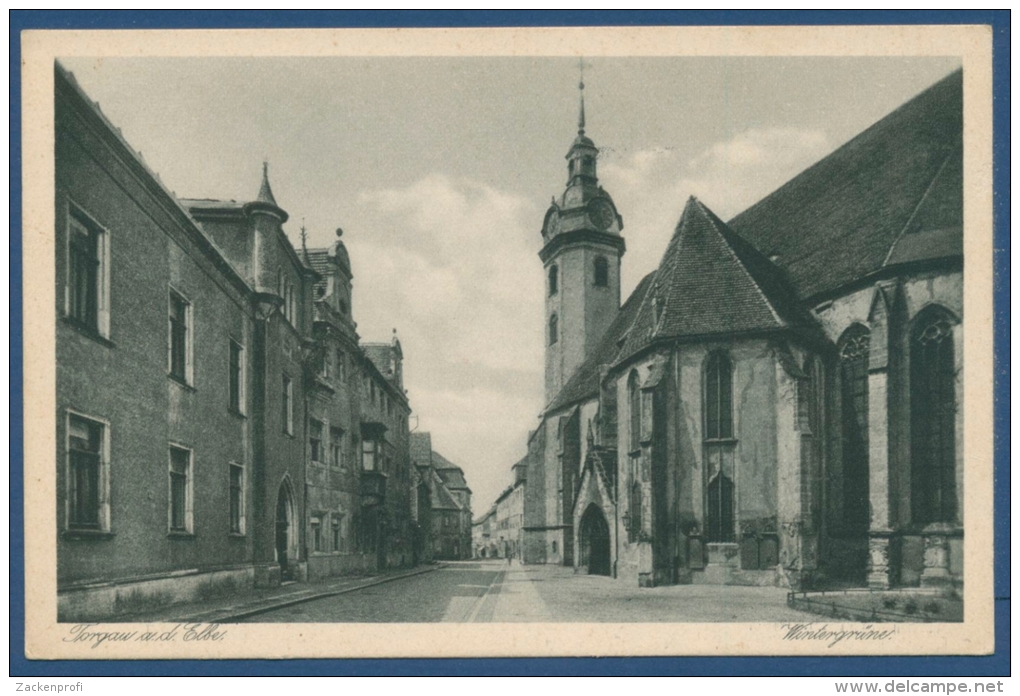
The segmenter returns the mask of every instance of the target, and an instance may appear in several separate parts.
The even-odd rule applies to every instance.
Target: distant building
[[[525,562],[566,564],[588,573],[616,576],[641,586],[671,583],[776,584],[798,588],[837,582],[875,587],[960,584],[963,572],[962,445],[962,73],[956,72],[922,93],[726,224],[695,198],[687,202],[657,270],[645,277],[625,302],[620,303],[619,268],[625,248],[622,217],[596,177],[597,148],[584,131],[583,100],[578,134],[568,152],[568,184],[543,221],[546,404],[539,429],[529,437],[523,548]]]
[[[494,504],[486,513],[472,523],[472,558],[497,558],[501,557],[499,546],[494,539],[496,516],[496,507]]]
[[[500,494],[495,503],[495,525],[492,536],[501,557],[522,558],[522,534],[524,523],[524,498],[527,481],[527,457],[515,464],[512,468],[513,482]]]
[[[411,451],[422,482],[427,482],[431,512],[431,555],[433,560],[462,560],[472,556],[471,493],[464,476],[463,470],[432,449],[431,436],[429,432],[416,432],[411,434]]]
[[[58,597],[60,620],[103,617],[163,603],[294,580],[412,563],[408,402],[402,386],[400,342],[360,346],[351,315],[351,265],[341,241],[326,250],[295,249],[282,228],[289,216],[275,201],[265,166],[259,191],[252,201],[180,200],[171,193],[59,64],[55,69],[56,340]]]

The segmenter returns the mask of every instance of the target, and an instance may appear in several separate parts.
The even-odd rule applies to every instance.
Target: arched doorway
[[[610,535],[607,521],[601,510],[594,504],[590,504],[583,515],[580,524],[581,566],[586,566],[589,574],[610,576],[611,571]]]
[[[292,560],[292,550],[297,532],[294,522],[294,512],[290,488],[286,480],[281,485],[279,490],[276,508],[276,538],[275,545],[276,559],[281,567],[281,580],[291,580],[293,575]]]

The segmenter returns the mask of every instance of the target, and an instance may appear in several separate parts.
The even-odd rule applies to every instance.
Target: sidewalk
[[[289,583],[273,588],[256,588],[243,595],[234,595],[190,603],[172,605],[148,612],[119,615],[108,620],[116,622],[133,623],[229,623],[277,609],[326,597],[334,596],[401,579],[435,571],[445,567],[441,562],[431,565],[367,575],[325,578],[311,583]]]

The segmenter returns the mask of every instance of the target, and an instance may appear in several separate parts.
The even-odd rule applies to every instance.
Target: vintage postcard
[[[993,651],[991,29],[978,26],[138,31],[34,31],[23,33],[26,654],[43,659],[699,655],[814,655],[986,654]]]

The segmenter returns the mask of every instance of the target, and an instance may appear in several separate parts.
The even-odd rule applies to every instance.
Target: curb
[[[225,623],[236,622],[250,617],[280,609],[325,598],[336,596],[395,581],[440,570],[447,567],[445,563],[404,573],[387,576],[355,585],[285,600],[262,606],[245,609],[217,617],[211,621],[207,619],[202,623]]]

